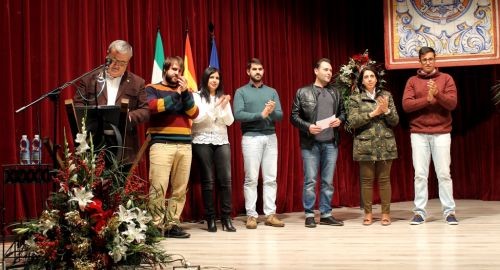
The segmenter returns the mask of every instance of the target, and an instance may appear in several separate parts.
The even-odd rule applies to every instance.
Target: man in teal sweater
[[[263,209],[266,216],[265,225],[277,227],[283,227],[284,223],[276,217],[276,204],[277,184],[276,180],[277,176],[277,163],[278,155],[277,138],[275,132],[275,122],[281,120],[283,116],[279,99],[278,94],[276,90],[263,84],[262,78],[264,73],[263,66],[259,59],[254,58],[249,61],[247,68],[247,73],[250,78],[250,82],[235,91],[233,107],[235,121],[241,121],[242,137],[242,149],[244,161],[245,178],[244,187],[245,206],[247,215],[246,227],[249,229],[256,229],[258,214],[256,210],[257,192],[258,179],[260,167],[262,166],[263,186]]]

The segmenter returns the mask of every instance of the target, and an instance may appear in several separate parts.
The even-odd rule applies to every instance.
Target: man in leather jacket
[[[341,92],[329,86],[332,76],[332,67],[329,59],[323,58],[316,63],[314,70],[316,77],[314,84],[298,88],[292,107],[290,119],[292,124],[299,129],[301,152],[303,160],[304,179],[303,202],[306,217],[305,226],[312,228],[316,227],[316,222],[314,218],[314,207],[316,200],[315,190],[319,166],[320,169],[321,181],[319,209],[320,213],[320,225],[343,226],[343,222],[334,218],[331,213],[332,209],[331,204],[334,190],[333,185],[333,179],[338,153],[339,135],[338,128],[346,117]]]

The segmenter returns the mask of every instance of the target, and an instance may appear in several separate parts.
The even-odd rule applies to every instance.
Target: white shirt
[[[229,102],[223,109],[219,106],[214,106],[217,104],[217,100],[215,96],[210,96],[210,103],[207,103],[205,99],[202,99],[199,93],[193,93],[194,100],[199,109],[198,117],[193,122],[192,131],[193,139],[192,143],[197,144],[211,144],[218,145],[229,144],[227,129],[234,121],[231,107]]]
[[[120,83],[121,80],[123,75],[115,78],[110,77],[112,76],[107,75],[106,77],[106,81],[107,101],[107,105],[115,105],[118,91]]]
[[[373,100],[375,100],[376,93],[375,89],[372,94],[370,91],[366,90],[365,91],[368,97],[372,99]]]

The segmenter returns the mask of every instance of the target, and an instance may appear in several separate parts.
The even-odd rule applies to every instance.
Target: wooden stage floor
[[[345,226],[339,227],[319,225],[315,228],[305,228],[303,213],[290,213],[277,215],[286,222],[285,228],[275,228],[264,225],[263,217],[258,218],[260,222],[256,230],[249,230],[244,227],[245,216],[234,218],[233,222],[238,231],[234,233],[222,231],[219,222],[217,233],[206,232],[206,224],[186,223],[181,224],[192,236],[188,239],[167,239],[162,242],[166,250],[176,258],[182,257],[192,265],[199,265],[203,269],[387,269],[401,269],[405,270],[418,269],[455,269],[459,270],[472,269],[500,269],[500,201],[457,200],[457,214],[460,224],[454,227],[443,222],[439,199],[429,200],[428,208],[430,216],[427,222],[421,225],[408,225],[412,215],[412,202],[393,203],[391,207],[393,221],[391,226],[381,226],[378,218],[372,226],[361,225],[363,214],[359,208],[336,208],[333,213],[335,217],[345,221]],[[374,217],[379,218],[380,205],[374,205]],[[176,261],[168,269],[181,265]]]
[[[457,214],[460,224],[456,226],[446,224],[441,216],[439,199],[429,200],[428,208],[430,216],[426,223],[419,225],[408,225],[412,214],[413,202],[392,203],[392,226],[380,226],[380,205],[374,205],[375,223],[369,227],[361,225],[363,214],[359,208],[334,208],[334,217],[344,220],[345,226],[339,227],[319,225],[315,228],[305,228],[303,213],[290,213],[277,215],[286,222],[285,228],[275,228],[264,225],[263,217],[259,218],[259,224],[256,230],[246,230],[244,223],[246,218],[242,216],[234,218],[233,223],[238,231],[234,233],[222,231],[219,222],[217,233],[207,233],[206,224],[196,223],[183,223],[182,227],[192,235],[190,239],[166,239],[160,243],[174,259],[183,259],[193,265],[199,265],[201,269],[260,269],[344,269],[354,270],[361,269],[420,270],[437,269],[441,270],[500,269],[500,201],[457,200]],[[181,266],[181,262],[174,262],[165,269],[170,269]]]

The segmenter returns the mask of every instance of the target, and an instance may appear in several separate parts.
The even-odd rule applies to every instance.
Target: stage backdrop
[[[498,0],[430,1],[406,0],[384,0],[384,5],[386,66],[390,69],[401,68],[412,68],[417,67],[418,51],[420,47],[425,46],[433,47],[439,56],[440,66],[456,66],[496,64],[500,63],[500,36]]]
[[[380,63],[384,58],[384,7],[382,1],[331,1],[327,0],[305,1],[274,0],[270,1],[198,0],[149,1],[96,0],[54,1],[2,0],[0,8],[0,66],[2,107],[0,114],[3,129],[0,133],[0,160],[2,164],[18,163],[19,141],[23,133],[32,138],[35,133],[53,139],[53,127],[57,130],[57,143],[62,144],[63,130],[70,134],[62,100],[73,97],[76,88],[70,86],[63,91],[57,103],[45,100],[18,114],[14,111],[54,88],[103,63],[108,44],[115,39],[127,39],[135,49],[128,69],[144,78],[151,78],[157,29],[161,30],[165,55],[184,55],[185,34],[188,27],[195,72],[199,76],[208,65],[210,49],[209,23],[214,22],[214,30],[225,91],[232,96],[237,88],[249,81],[245,69],[247,61],[252,57],[260,57],[265,67],[264,82],[278,90],[285,117],[276,127],[279,144],[277,212],[303,211],[302,204],[303,172],[297,130],[290,124],[289,117],[296,89],[314,81],[313,65],[318,58],[329,57],[335,70],[348,61],[349,57],[369,49],[371,57]],[[458,108],[453,112],[452,153],[452,171],[455,198],[460,199],[499,200],[500,194],[498,160],[499,116],[491,102],[490,87],[500,76],[499,66],[484,65],[471,67],[450,67],[441,69],[455,78],[459,93]],[[392,201],[413,200],[413,175],[407,118],[401,109],[401,97],[407,78],[415,74],[415,69],[388,71],[387,76],[389,90],[393,93],[401,120],[399,125],[395,128],[399,157],[393,164],[392,177]],[[336,206],[358,206],[360,201],[358,167],[352,160],[352,136],[342,131],[339,157],[334,180],[335,192],[332,204]],[[15,187],[1,183],[6,201],[6,222],[23,217],[36,216],[44,206],[37,198],[44,192],[32,185]],[[241,150],[241,134],[239,122],[229,128],[232,153],[233,215],[245,214],[243,191],[244,174]],[[199,219],[203,214],[196,164],[194,164],[184,216],[185,220]],[[430,198],[437,198],[437,185],[435,175],[430,173]],[[141,164],[140,176],[147,179],[147,157]],[[51,163],[48,155],[44,152],[44,163]],[[54,111],[58,112],[57,120],[53,118]],[[260,198],[257,209],[262,210]],[[144,139],[144,125],[140,130]]]

